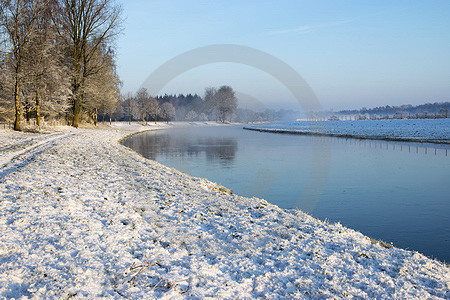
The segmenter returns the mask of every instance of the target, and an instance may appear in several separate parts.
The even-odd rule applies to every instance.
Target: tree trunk
[[[73,107],[73,111],[72,126],[76,128],[78,128],[79,124],[79,120],[81,112],[81,105],[80,101],[79,96],[75,96]]]
[[[30,109],[28,104],[26,104],[25,107],[25,115],[27,124],[31,123],[30,122]]]
[[[74,49],[73,58],[74,59],[73,64],[73,81],[72,92],[74,96],[73,102],[72,113],[72,126],[78,129],[82,109],[81,108],[83,98],[82,89],[84,81],[82,77],[80,79],[81,69],[81,59],[77,49]]]
[[[14,88],[14,92],[15,110],[15,115],[14,130],[19,131],[21,130],[20,126],[21,118],[21,113],[19,97],[19,89],[20,89],[18,80],[16,79],[15,85]]]
[[[39,92],[40,91],[36,90],[36,124],[39,129],[41,124],[40,109],[40,97]]]
[[[93,116],[94,126],[97,126],[98,116],[98,109],[96,108],[95,107]]]

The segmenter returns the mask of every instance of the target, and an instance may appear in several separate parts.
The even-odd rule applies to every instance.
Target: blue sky
[[[168,60],[182,53],[196,48],[213,44],[235,44],[251,47],[268,53],[282,60],[296,70],[312,88],[325,109],[335,109],[369,107],[382,105],[415,104],[439,101],[450,101],[450,1],[227,1],[160,0],[156,1],[123,0],[123,6],[126,19],[124,33],[117,42],[118,50],[118,71],[123,83],[123,92],[135,92],[155,69]],[[204,87],[229,84],[244,97],[256,99],[266,107],[277,108],[295,108],[298,104],[288,90],[274,78],[248,66],[229,63],[216,63],[199,67],[181,74],[167,85],[163,93],[203,93]]]

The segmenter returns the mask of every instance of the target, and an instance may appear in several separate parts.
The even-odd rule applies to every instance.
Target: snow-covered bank
[[[299,121],[287,123],[264,124],[247,126],[243,129],[265,132],[308,135],[350,138],[378,140],[411,142],[443,144],[450,144],[450,119],[421,119],[405,120],[402,119],[398,120],[376,120],[354,121]]]
[[[259,297],[302,297],[325,298],[339,297],[386,298],[450,298],[450,271],[447,266],[416,253],[394,248],[388,249],[359,233],[336,224],[327,224],[296,210],[285,211],[260,199],[251,199],[229,194],[218,186],[204,179],[194,178],[144,158],[116,142],[134,131],[161,127],[122,124],[100,130],[60,128],[59,132],[37,135],[0,131],[1,162],[0,181],[0,297],[105,297],[109,298],[194,297],[242,298]]]

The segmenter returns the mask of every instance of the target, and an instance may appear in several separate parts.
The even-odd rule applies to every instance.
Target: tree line
[[[367,114],[371,116],[376,115],[380,116],[389,115],[401,114],[410,115],[416,117],[426,116],[432,114],[436,114],[446,118],[448,117],[448,112],[450,109],[450,102],[437,102],[433,103],[427,103],[419,105],[414,106],[409,104],[405,105],[395,106],[391,106],[389,105],[371,108],[367,108],[363,107],[362,109],[344,110],[339,111],[338,114],[345,115],[355,115],[359,114],[363,115]]]
[[[41,126],[42,118],[64,118],[71,126],[78,127],[82,120],[90,120],[96,123],[99,110],[116,111],[120,97],[120,81],[116,71],[114,40],[121,31],[122,17],[122,8],[112,0],[2,0],[0,4],[0,121],[14,121],[14,130],[21,130],[22,117],[28,121],[34,117],[37,126]]]
[[[121,112],[117,112],[122,116],[118,119],[125,120],[139,120],[144,123],[151,121],[157,122],[158,120],[169,121],[175,119],[179,121],[206,121],[211,120],[224,123],[233,121],[236,117],[238,102],[233,89],[229,86],[224,85],[219,88],[209,87],[205,89],[205,94],[203,98],[196,94],[176,95],[150,96],[145,88],[141,88],[133,95],[128,95],[123,99],[121,107]]]
[[[121,105],[114,111],[99,110],[99,116],[102,120],[129,121],[139,121],[143,123],[174,120],[179,121],[199,121],[234,122],[249,123],[258,122],[291,121],[297,119],[300,112],[291,110],[281,109],[276,111],[272,109],[267,109],[258,112],[251,109],[246,109],[238,108],[238,100],[233,89],[227,85],[220,88],[206,88],[203,96],[196,94],[180,94],[176,95],[168,94],[154,97],[150,96],[145,88],[141,88],[134,95],[130,93],[122,97]]]

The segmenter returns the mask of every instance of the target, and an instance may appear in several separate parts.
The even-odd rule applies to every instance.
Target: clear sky
[[[398,104],[450,101],[450,1],[334,1],[278,1],[254,0],[250,1],[152,0],[122,0],[126,20],[123,33],[118,40],[118,71],[123,83],[123,92],[135,92],[155,69],[168,60],[184,52],[200,47],[215,44],[233,44],[252,47],[270,54],[285,62],[297,71],[313,89],[322,105],[326,109],[356,108]],[[295,108],[296,102],[285,86],[269,75],[250,67],[233,63],[216,63],[199,67],[179,75],[164,88],[163,93],[203,93],[205,86],[231,85],[243,98],[256,99],[267,107]]]

